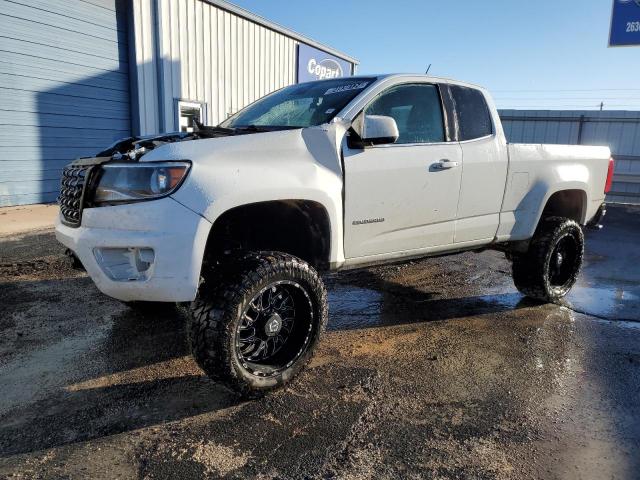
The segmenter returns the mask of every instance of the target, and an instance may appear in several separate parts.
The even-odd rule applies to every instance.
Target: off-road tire
[[[205,272],[197,297],[191,305],[191,323],[189,333],[192,353],[197,363],[209,377],[246,397],[256,397],[283,386],[298,374],[310,360],[322,332],[325,328],[328,316],[327,295],[323,282],[315,270],[299,258],[281,252],[251,252],[223,262],[215,267],[216,272]],[[289,282],[305,290],[309,308],[313,315],[307,315],[309,325],[305,338],[290,364],[286,362],[282,369],[268,376],[257,374],[248,369],[237,346],[237,335],[244,313],[256,296],[275,282]],[[288,344],[281,347],[284,352]]]
[[[563,217],[549,217],[541,220],[531,241],[527,253],[512,254],[512,272],[515,285],[520,292],[529,297],[544,302],[556,303],[568,293],[576,282],[583,262],[584,250],[584,236],[581,228],[577,222]],[[566,268],[561,284],[552,284],[551,266],[552,258],[560,241],[566,242],[575,246],[569,257],[565,260],[571,262]]]

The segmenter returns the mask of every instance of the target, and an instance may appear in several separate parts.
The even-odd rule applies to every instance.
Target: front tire
[[[284,385],[297,375],[309,361],[326,325],[328,314],[326,289],[316,271],[302,260],[287,254],[276,252],[254,252],[219,266],[215,275],[207,275],[191,308],[192,318],[190,332],[191,347],[195,360],[208,376],[245,396],[254,397]]]
[[[584,235],[578,223],[570,219],[559,217],[550,217],[541,220],[526,253],[513,255],[512,271],[514,283],[519,291],[525,295],[540,301],[556,303],[568,293],[576,282],[583,262],[584,250]]]

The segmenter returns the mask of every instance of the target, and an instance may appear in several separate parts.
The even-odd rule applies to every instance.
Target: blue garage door
[[[114,141],[130,134],[130,114],[127,39],[127,0],[0,0],[0,206],[52,202],[57,198],[61,168],[76,157],[94,154]]]

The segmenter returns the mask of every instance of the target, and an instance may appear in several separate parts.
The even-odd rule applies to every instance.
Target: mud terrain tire
[[[298,374],[310,360],[328,319],[327,295],[323,282],[315,270],[303,261],[293,256],[278,252],[252,252],[215,267],[217,272],[205,272],[197,297],[191,306],[190,342],[193,355],[197,363],[208,376],[247,397],[256,397],[283,386]]]
[[[512,272],[515,285],[520,292],[527,296],[540,301],[556,303],[568,293],[575,283],[579,274],[583,262],[584,250],[584,236],[581,228],[577,222],[566,218],[558,217],[550,217],[541,220],[526,253],[513,255]]]

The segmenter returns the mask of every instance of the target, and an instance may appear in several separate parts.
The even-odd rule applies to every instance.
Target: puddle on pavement
[[[490,282],[474,282],[470,285],[464,286],[454,284],[450,287],[444,286],[434,277],[434,284],[430,283],[429,278],[418,272],[417,287],[402,280],[396,282],[393,277],[374,276],[376,281],[360,286],[345,282],[329,282],[329,304],[330,310],[329,331],[452,319],[508,311],[528,307],[537,307],[539,303],[529,299],[517,292],[509,274]],[[562,303],[571,310],[603,319],[615,321],[640,321],[640,283],[631,280],[623,281],[602,276],[601,267],[596,268],[592,263],[586,265],[578,283]],[[404,275],[416,274],[409,270]]]
[[[571,308],[576,311],[611,320],[623,320],[640,321],[640,285],[632,285],[620,283],[615,284],[607,282],[600,281],[601,285],[597,287],[582,285],[576,285],[566,298],[565,303]]]
[[[376,325],[380,325],[383,296],[381,292],[375,290],[338,284],[329,289],[328,294],[330,316],[328,328],[332,330],[359,328]]]
[[[337,284],[329,288],[328,295],[330,312],[328,330],[343,330],[410,323],[444,320],[506,311],[533,305],[531,301],[516,292],[494,293],[485,295],[453,298],[434,297],[430,294],[411,291],[403,295],[396,286],[389,291]]]
[[[616,323],[616,326],[620,328],[624,328],[634,330],[640,330],[640,322],[636,321],[620,321]],[[604,322],[604,320],[601,321]]]

